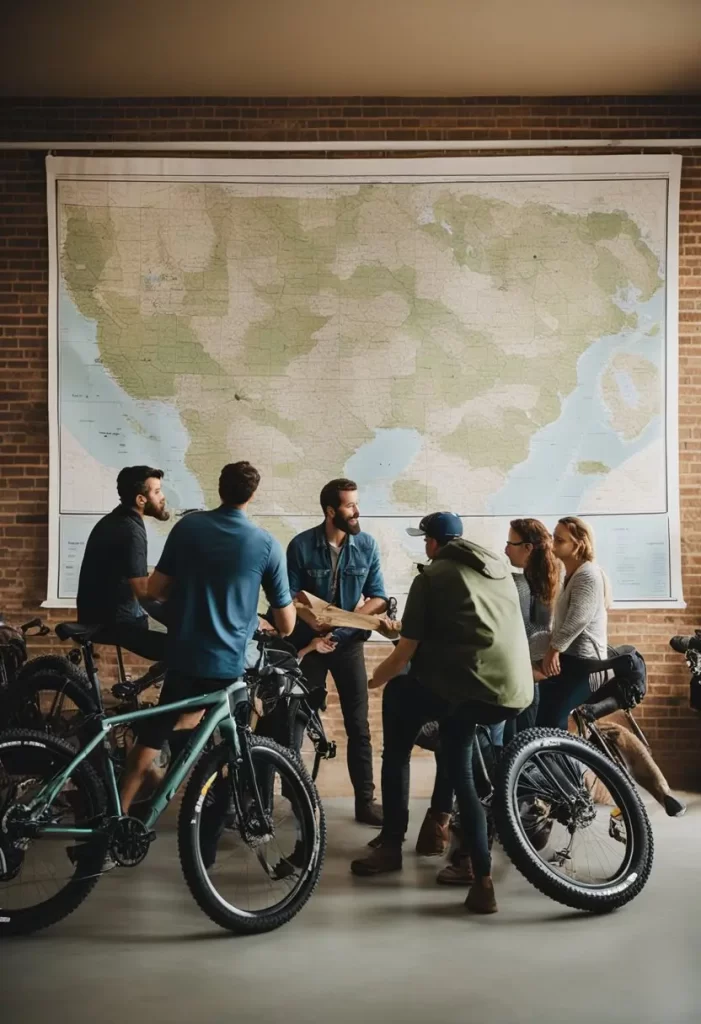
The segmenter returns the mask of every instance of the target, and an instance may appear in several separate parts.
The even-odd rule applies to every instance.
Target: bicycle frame
[[[122,816],[122,808],[113,765],[105,739],[114,728],[160,714],[198,710],[204,706],[209,708],[187,745],[171,765],[153,797],[148,815],[143,824],[150,831],[201,754],[214,731],[219,727],[238,761],[242,757],[242,752],[234,716],[234,707],[247,697],[246,683],[240,678],[222,690],[176,702],[108,718],[101,714],[99,731],[76,755],[69,765],[57,775],[36,795],[27,808],[30,813],[45,812],[51,805],[78,765],[102,744],[104,750],[108,798],[112,806],[112,815],[118,818]],[[89,839],[102,833],[100,828],[67,828],[45,825],[31,819],[27,823],[36,837],[69,838]]]

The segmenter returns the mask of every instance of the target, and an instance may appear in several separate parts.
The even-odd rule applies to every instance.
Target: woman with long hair
[[[537,725],[566,729],[570,712],[587,698],[591,690],[590,677],[591,666],[586,661],[607,659],[607,610],[610,605],[610,589],[607,577],[595,560],[594,536],[590,526],[578,517],[568,516],[559,520],[553,534],[553,550],[565,570],[563,588],[556,602],[548,647],[542,662],[542,671],[546,678],[539,685],[539,705]]]
[[[513,574],[521,604],[521,608],[533,662],[538,662],[543,656],[542,638],[545,630],[549,631],[555,602],[560,588],[561,567],[553,551],[553,539],[544,524],[537,519],[524,518],[511,521],[505,553],[513,567],[523,572]]]

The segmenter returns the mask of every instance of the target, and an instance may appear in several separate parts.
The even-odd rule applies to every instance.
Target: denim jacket
[[[356,535],[348,535],[341,549],[338,565],[338,588],[334,601],[337,606],[347,611],[354,611],[361,598],[386,598],[377,543],[369,534],[361,532]],[[291,593],[295,595],[302,589],[329,602],[332,597],[333,583],[330,553],[323,523],[298,535],[289,544],[287,550],[287,566]],[[361,631],[346,628],[333,630],[334,636],[340,643],[356,638],[361,640]],[[309,629],[309,637],[315,635]]]

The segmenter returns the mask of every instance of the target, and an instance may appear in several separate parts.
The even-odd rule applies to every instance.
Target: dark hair
[[[242,505],[249,501],[258,488],[261,479],[258,471],[248,461],[240,461],[235,463],[228,464],[222,469],[219,480],[219,494],[223,504],[237,506]]]
[[[340,493],[344,491],[353,491],[357,490],[357,483],[347,478],[336,478],[325,484],[320,493],[320,504],[325,517],[327,507],[331,507],[336,511],[339,507],[341,502]]]
[[[532,550],[524,570],[524,575],[528,583],[532,595],[548,607],[552,607],[559,588],[560,572],[558,561],[554,555],[551,535],[543,523],[536,519],[524,518],[511,521],[510,526],[524,542],[532,545]]]
[[[161,479],[165,476],[162,470],[143,465],[122,468],[117,477],[117,490],[121,503],[130,508],[134,506],[138,495],[146,496],[147,492],[146,481],[152,478]]]

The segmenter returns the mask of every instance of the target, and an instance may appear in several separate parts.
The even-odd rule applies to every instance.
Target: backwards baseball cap
[[[406,532],[411,536],[427,536],[441,543],[447,542],[452,539],[462,537],[463,533],[463,526],[461,518],[456,513],[446,512],[437,512],[425,516],[421,521],[418,528],[409,527]]]

